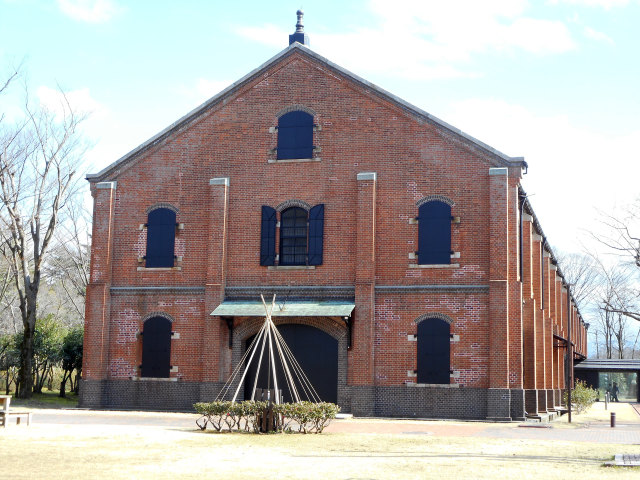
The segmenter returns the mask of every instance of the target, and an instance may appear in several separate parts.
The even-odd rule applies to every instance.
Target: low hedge
[[[195,410],[202,416],[195,422],[202,431],[210,425],[217,431],[241,431],[259,433],[262,417],[267,414],[269,407],[268,401],[241,401],[243,402],[216,401],[208,403],[194,403]],[[270,404],[276,419],[275,424],[276,431],[291,433],[321,433],[341,409],[338,405],[331,403],[315,403],[304,401],[296,403]]]

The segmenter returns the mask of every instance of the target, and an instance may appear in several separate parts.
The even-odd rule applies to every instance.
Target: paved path
[[[582,423],[567,424],[565,420],[559,420],[551,423],[545,428],[534,428],[541,424],[533,424],[419,420],[369,419],[341,419],[333,421],[326,431],[328,433],[352,433],[450,436],[569,441],[627,444],[640,444],[640,405],[635,407],[639,413],[624,416],[625,421],[619,421],[616,428],[611,428],[608,421],[604,421],[602,418]],[[34,410],[33,425],[124,425],[192,429],[196,429],[197,414],[176,413],[138,412],[76,410],[44,410]],[[627,412],[635,412],[630,404]]]

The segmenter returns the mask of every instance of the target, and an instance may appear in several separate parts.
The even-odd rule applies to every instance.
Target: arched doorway
[[[338,340],[322,330],[308,325],[298,324],[284,324],[276,326],[317,393],[323,401],[337,403],[338,369]],[[245,399],[250,398],[257,369],[259,350],[255,356],[246,376],[244,385]],[[267,355],[267,345],[265,351],[260,372],[258,379],[257,388],[268,389],[269,377]],[[279,387],[283,393],[284,401],[289,402],[293,400],[285,381],[282,367],[276,360],[276,365]],[[255,337],[255,335],[246,340],[244,348],[248,348]],[[271,388],[273,388],[273,379],[271,378]],[[301,392],[300,384],[297,391]]]
[[[158,316],[150,318],[144,322],[143,333],[142,354],[141,377],[162,378],[168,378],[170,374],[171,327],[171,321],[163,317]]]
[[[450,384],[450,324],[439,318],[427,318],[418,324],[417,332],[418,336],[417,349],[417,382],[428,384]]]

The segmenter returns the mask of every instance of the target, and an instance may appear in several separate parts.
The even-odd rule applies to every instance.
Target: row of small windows
[[[269,206],[262,206],[261,217],[260,252],[260,265],[267,266],[277,265],[288,266],[305,265],[314,266],[323,264],[324,204],[320,204],[307,209],[297,206],[289,207],[280,212]],[[443,201],[433,200],[419,206],[418,223],[418,263],[424,265],[450,264],[451,253],[451,206]],[[177,225],[175,211],[168,208],[156,208],[148,214],[145,264],[146,268],[165,268],[174,266],[175,233]],[[278,260],[276,263],[276,238],[279,225]]]
[[[450,324],[439,318],[428,318],[418,324],[417,333],[417,382],[427,384],[450,384]],[[143,329],[141,377],[166,378],[170,377],[171,327],[171,320],[157,315],[145,321]]]

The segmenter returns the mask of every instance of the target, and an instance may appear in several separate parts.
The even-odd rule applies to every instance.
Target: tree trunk
[[[16,384],[16,397],[18,398],[27,399],[32,397],[34,381],[33,374],[33,340],[35,329],[31,327],[30,322],[25,322],[23,338],[21,349],[20,367]]]
[[[64,398],[66,397],[66,383],[68,378],[69,380],[73,371],[70,372],[65,370],[63,374],[63,376],[62,380],[60,384],[60,388],[59,397]]]

